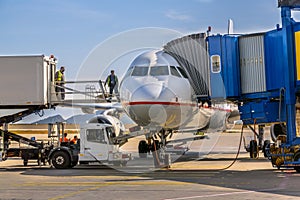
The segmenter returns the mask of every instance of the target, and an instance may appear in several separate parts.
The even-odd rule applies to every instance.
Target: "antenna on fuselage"
[[[233,21],[234,20],[230,19],[228,21],[228,34],[233,34]]]

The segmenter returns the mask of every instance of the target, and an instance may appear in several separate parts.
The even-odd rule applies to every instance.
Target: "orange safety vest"
[[[74,145],[75,144],[77,143],[77,140],[73,138],[70,142],[72,143],[72,141]]]
[[[69,142],[69,140],[65,137],[61,138],[60,137],[60,142]]]

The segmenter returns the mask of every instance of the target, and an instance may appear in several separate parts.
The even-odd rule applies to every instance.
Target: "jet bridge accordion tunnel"
[[[282,28],[278,28],[267,32],[242,35],[214,35],[208,37],[208,48],[210,60],[210,74],[211,98],[224,98],[233,102],[238,102],[238,105],[241,117],[245,125],[258,123],[268,123],[286,121],[286,112],[283,103],[285,96],[284,70],[287,70],[284,64],[285,55],[283,50],[284,46],[284,34]],[[297,71],[296,86],[296,96],[300,96],[300,63],[300,23],[296,23],[293,27],[295,53],[295,59]],[[219,86],[224,85],[224,87]]]

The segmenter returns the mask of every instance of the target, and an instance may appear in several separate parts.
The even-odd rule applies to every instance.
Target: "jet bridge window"
[[[211,58],[211,69],[212,73],[220,73],[221,69],[221,65],[220,56],[218,55],[212,55]]]
[[[179,77],[181,77],[180,73],[176,70],[175,66],[171,66],[170,68],[171,74],[172,75]]]
[[[105,138],[104,131],[103,129],[90,129],[86,130],[86,133],[87,141],[92,142],[101,143],[106,144]]]
[[[151,67],[150,71],[150,75],[155,76],[169,75],[168,66],[154,66],[156,67]]]
[[[146,76],[148,73],[148,67],[144,67],[136,66],[133,71],[131,75],[132,76]]]

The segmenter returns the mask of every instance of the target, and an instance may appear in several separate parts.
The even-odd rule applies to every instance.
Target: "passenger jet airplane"
[[[139,126],[150,131],[146,135],[147,140],[140,141],[139,148],[140,157],[150,151],[163,150],[175,131],[182,131],[184,132],[201,130],[209,128],[214,128],[214,130],[223,130],[227,113],[224,111],[210,109],[199,106],[195,97],[194,92],[188,79],[185,71],[172,56],[162,50],[152,50],[141,54],[134,59],[120,84],[119,91],[119,95],[122,108],[135,123]],[[123,132],[119,130],[121,126],[115,124],[119,121],[115,118],[110,122],[116,127],[118,134]],[[97,105],[95,108],[107,109],[110,107]],[[95,123],[98,120],[91,120]],[[112,105],[111,109],[116,109]],[[214,120],[211,120],[213,116]]]
[[[119,98],[122,107],[121,109],[139,126],[149,131],[145,134],[146,140],[140,141],[138,149],[141,157],[151,150],[159,153],[156,153],[157,158],[164,158],[164,150],[167,144],[172,138],[174,131],[185,132],[197,132],[197,130],[212,129],[215,131],[224,129],[226,117],[229,115],[226,111],[214,110],[210,108],[205,108],[198,103],[193,89],[188,79],[186,72],[171,55],[162,50],[151,50],[143,53],[135,58],[128,69],[120,84],[119,91],[120,91]],[[120,137],[124,131],[124,126],[116,117],[108,119],[116,128],[116,135]],[[110,109],[104,112],[104,115],[114,115],[115,111],[121,107],[96,105],[95,109]],[[96,116],[90,123],[95,123],[103,121],[103,115],[99,121]],[[123,135],[125,141],[127,141],[127,137]],[[118,141],[124,145],[124,141]]]

